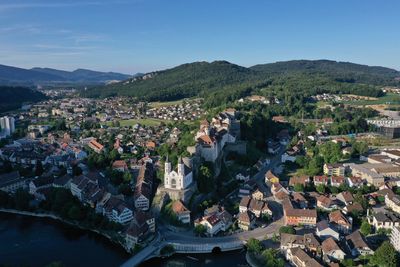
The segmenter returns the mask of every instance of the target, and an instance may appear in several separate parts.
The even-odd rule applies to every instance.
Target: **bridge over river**
[[[159,256],[160,249],[167,245],[172,245],[174,248],[176,253],[210,253],[214,251],[228,251],[237,250],[243,248],[249,238],[255,238],[261,240],[272,237],[274,233],[278,234],[279,227],[283,225],[283,219],[279,220],[274,222],[264,228],[257,228],[253,230],[236,233],[232,235],[220,237],[211,237],[205,238],[199,237],[195,237],[185,232],[174,232],[166,230],[161,234],[158,234],[156,238],[146,247],[123,264],[121,267],[132,267],[137,266],[144,261],[150,259],[150,258]]]

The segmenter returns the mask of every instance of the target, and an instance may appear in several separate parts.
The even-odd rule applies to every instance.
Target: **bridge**
[[[257,228],[253,230],[236,233],[228,236],[216,237],[196,237],[188,232],[174,232],[164,229],[162,236],[159,233],[156,238],[145,248],[133,256],[120,267],[132,267],[137,266],[144,261],[154,257],[159,256],[160,249],[167,245],[172,245],[174,248],[176,253],[209,253],[221,251],[228,251],[237,250],[243,248],[247,241],[251,238],[262,240],[273,236],[273,234],[278,233],[279,227],[283,225],[283,217],[264,228]]]
[[[153,242],[145,248],[125,262],[121,267],[133,267],[138,265],[146,260],[159,256],[160,249],[167,245],[171,245],[174,247],[175,253],[187,254],[196,253],[205,253],[220,252],[236,250],[240,249],[244,247],[245,243],[244,241],[233,241],[217,243],[212,241],[208,243],[203,243],[207,240],[203,240],[200,243],[196,241],[192,242],[182,241],[177,241],[167,242],[165,241]]]

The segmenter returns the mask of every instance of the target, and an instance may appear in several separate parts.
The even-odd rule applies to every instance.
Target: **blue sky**
[[[87,68],[104,71],[118,71],[127,73],[146,72],[175,66],[186,62],[201,61],[226,60],[244,66],[293,59],[329,59],[390,67],[400,69],[400,15],[400,1],[384,0],[276,0],[272,1],[250,0],[130,0],[0,0],[0,64],[30,68],[35,66],[65,69]]]

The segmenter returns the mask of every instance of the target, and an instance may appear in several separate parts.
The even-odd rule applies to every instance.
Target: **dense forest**
[[[313,61],[299,60],[295,61],[280,62],[262,65],[258,65],[248,68],[242,67],[225,61],[199,62],[184,64],[171,69],[150,73],[141,77],[132,78],[126,81],[105,86],[95,86],[81,92],[82,96],[89,97],[103,97],[119,95],[127,95],[150,101],[166,101],[195,96],[204,96],[206,106],[213,107],[230,102],[253,93],[278,94],[282,97],[295,94],[300,95],[304,98],[317,93],[350,93],[369,96],[378,96],[382,95],[381,86],[399,86],[400,73],[392,69],[380,67],[373,67],[351,63],[322,60]]]
[[[0,86],[0,112],[4,112],[10,110],[20,108],[22,104],[26,102],[31,103],[40,101],[46,99],[45,95],[38,91],[33,90],[29,88],[23,87]]]

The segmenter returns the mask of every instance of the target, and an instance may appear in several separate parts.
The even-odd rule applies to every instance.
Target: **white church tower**
[[[164,187],[168,189],[172,189],[183,190],[190,186],[193,180],[193,176],[192,171],[190,168],[185,165],[181,157],[179,158],[178,162],[177,171],[173,170],[172,171],[171,162],[170,163],[167,156],[167,158],[165,163],[164,182]]]

